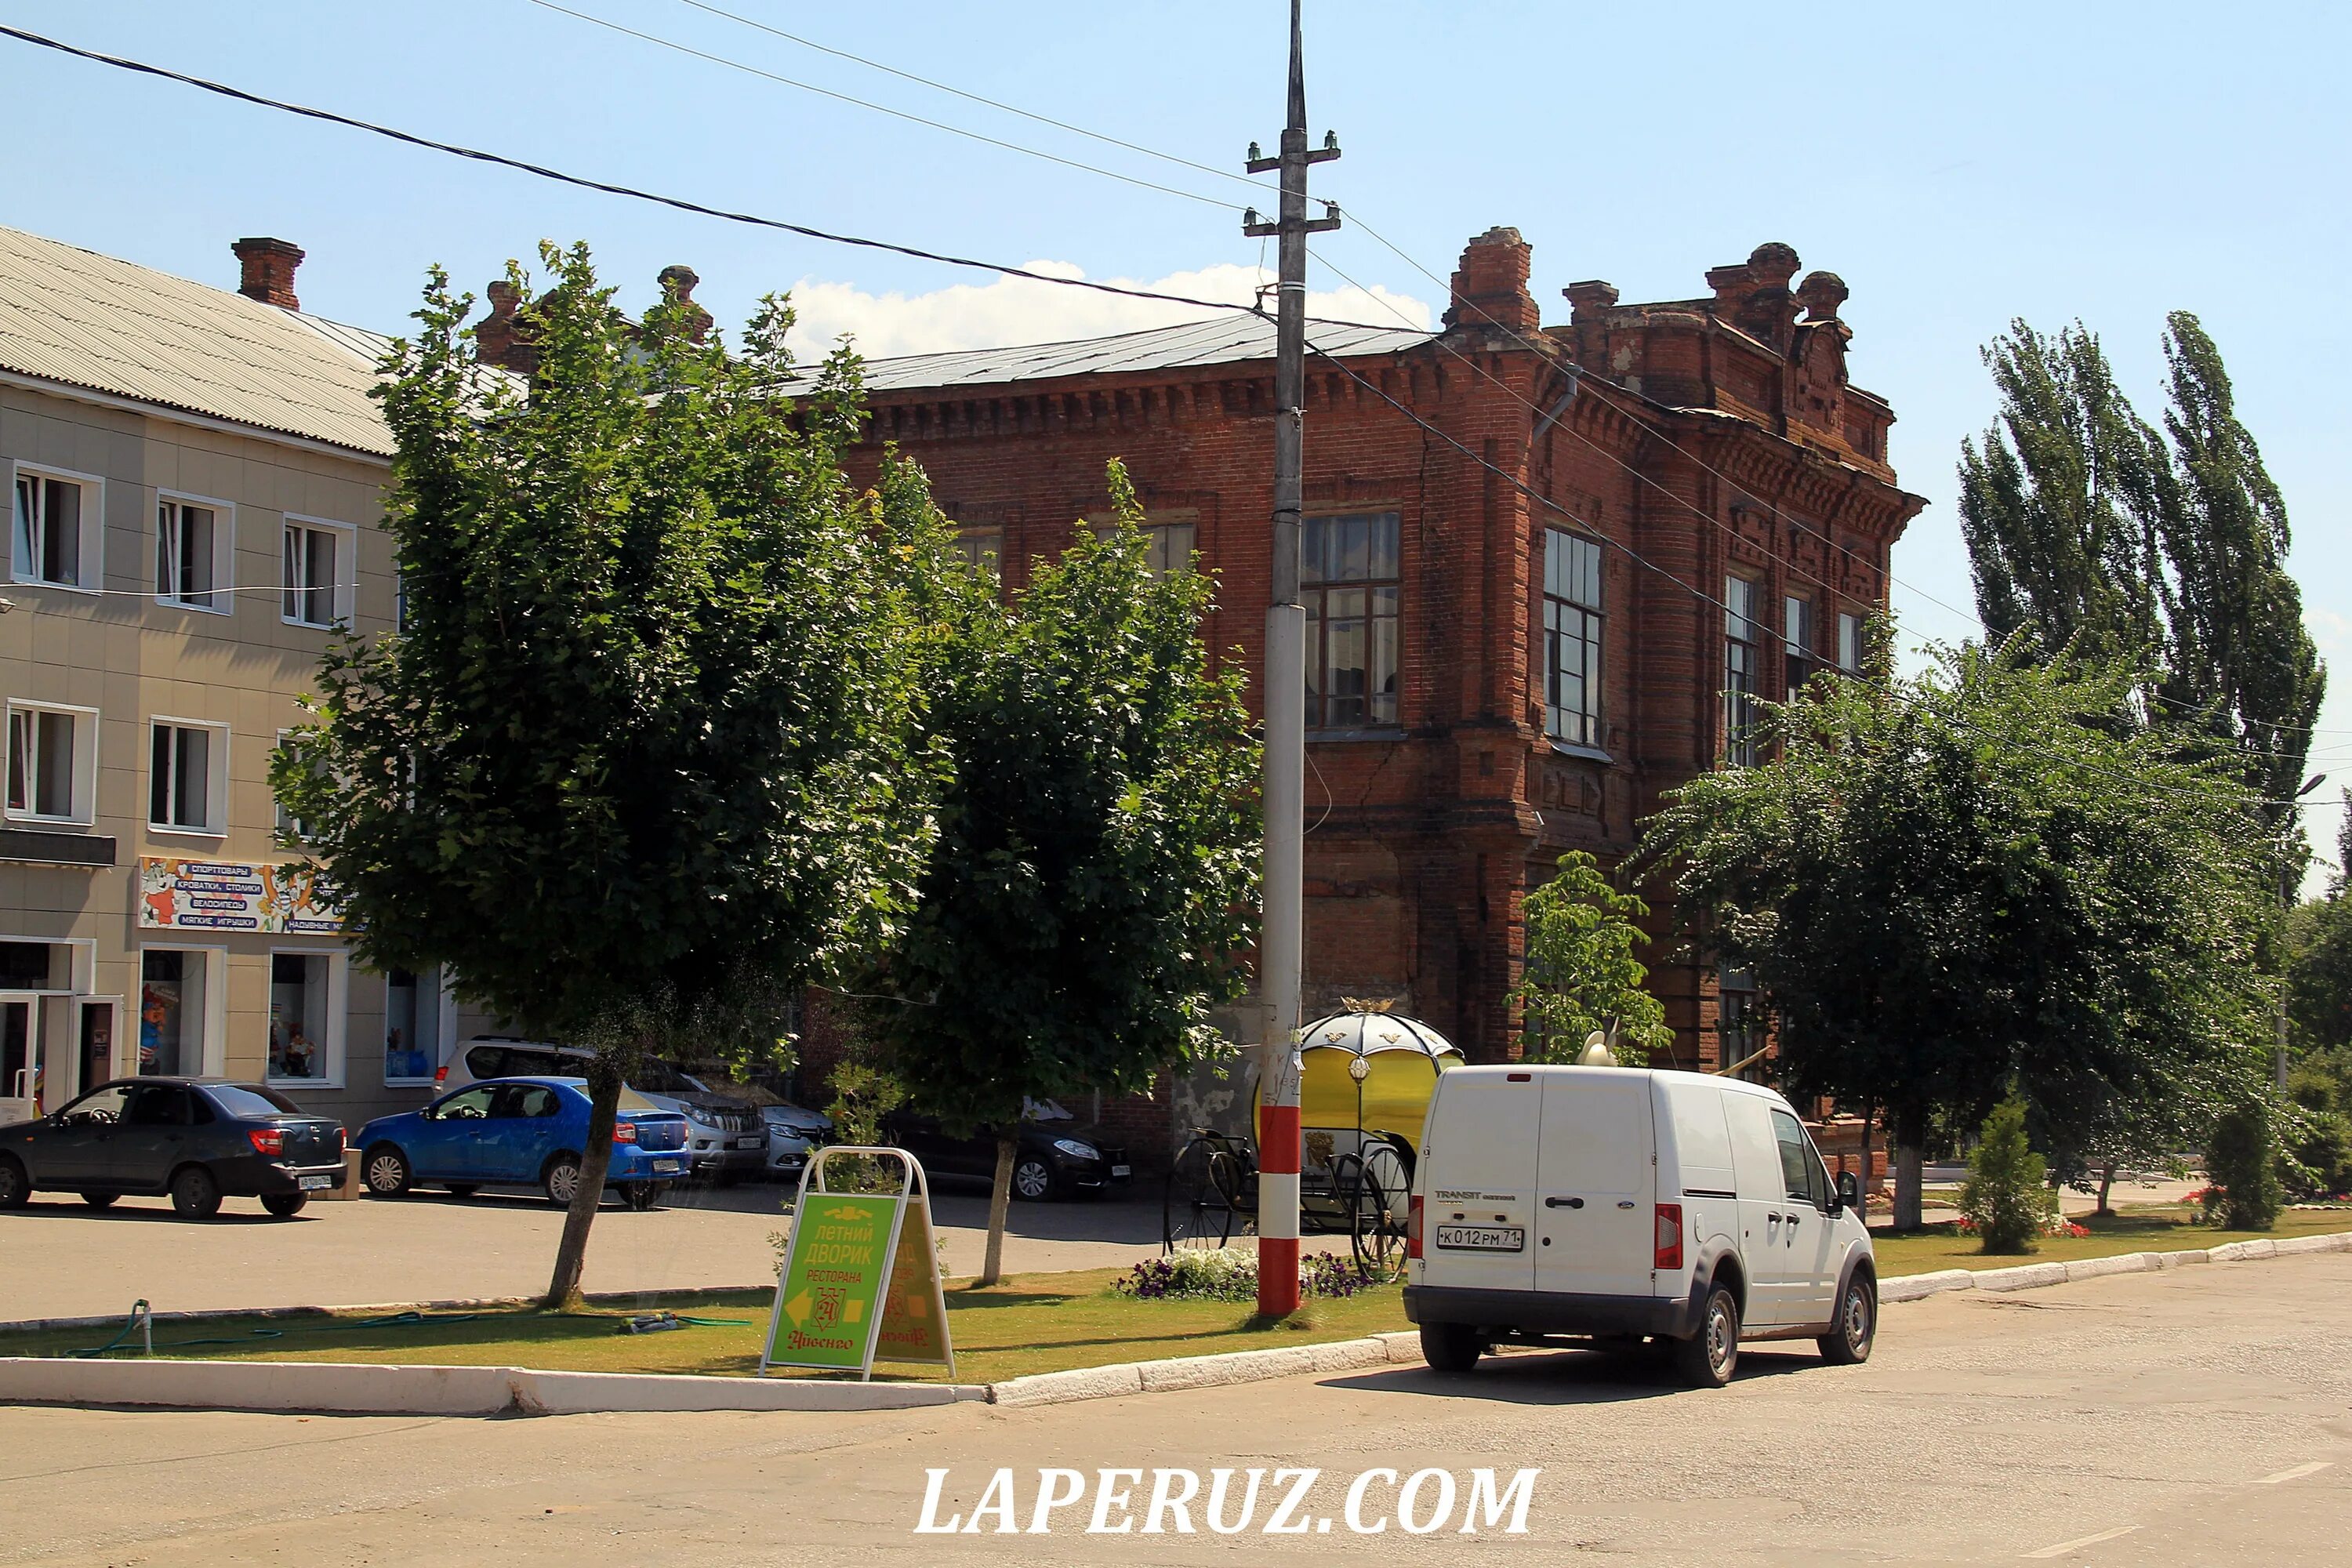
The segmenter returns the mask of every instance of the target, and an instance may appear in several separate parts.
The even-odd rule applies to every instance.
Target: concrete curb
[[[522,1368],[239,1361],[121,1361],[0,1357],[0,1403],[142,1405],[200,1409],[465,1415],[658,1412],[903,1409],[982,1401],[1004,1408],[1025,1408],[1150,1393],[1181,1392],[1286,1377],[1420,1363],[1418,1333],[1409,1331],[1336,1342],[1109,1365],[1018,1377],[984,1386],[541,1371]],[[2352,1250],[2352,1232],[2278,1239],[2263,1238],[2192,1251],[2148,1252],[1982,1270],[1948,1269],[1881,1281],[1882,1304],[1915,1300],[1961,1289],[2009,1293],[2117,1275]],[[528,1300],[495,1299],[342,1310],[461,1310],[530,1303]],[[0,1328],[111,1327],[120,1320],[110,1317],[5,1325]],[[321,1313],[324,1309],[291,1309],[234,1314],[156,1314],[159,1321],[196,1316],[289,1317]],[[623,1303],[643,1298],[635,1292],[591,1299]]]
[[[585,1414],[594,1412],[845,1411],[913,1408],[986,1399],[985,1386],[549,1371],[509,1367],[234,1361],[0,1358],[0,1403],[136,1406],[215,1410],[457,1415]]]

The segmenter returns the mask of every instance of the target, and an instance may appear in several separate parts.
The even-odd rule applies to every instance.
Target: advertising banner
[[[250,932],[336,934],[343,931],[343,920],[321,879],[311,867],[158,857],[141,858],[138,923],[142,928]]]
[[[919,1163],[901,1150],[840,1147],[820,1150],[804,1172],[761,1367],[796,1366],[869,1374],[876,1360],[940,1364],[953,1375],[952,1351],[923,1173]],[[902,1191],[895,1194],[841,1193],[826,1190],[824,1170],[829,1159],[864,1155],[896,1161],[907,1173]]]

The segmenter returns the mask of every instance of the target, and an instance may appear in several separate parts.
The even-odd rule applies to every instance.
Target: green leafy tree
[[[2014,1091],[1999,1103],[1982,1123],[1979,1141],[1969,1158],[1969,1175],[1961,1189],[1960,1212],[1981,1237],[1981,1249],[1988,1254],[2029,1253],[2054,1214],[2054,1194],[2047,1184],[2048,1168],[2042,1157],[2032,1149],[2027,1130],[2027,1105]]]
[[[2001,401],[1996,426],[1962,447],[1960,512],[1981,616],[1995,643],[2024,631],[2045,658],[2137,658],[2148,672],[2134,700],[2118,708],[2219,739],[2233,751],[2246,787],[2267,801],[2282,804],[2300,789],[2310,734],[2325,689],[2325,671],[2304,624],[2299,589],[2284,564],[2291,542],[2284,501],[2242,420],[2220,352],[2192,313],[2168,316],[2168,406],[2161,436],[2139,417],[2116,383],[2097,339],[2077,324],[2051,338],[2019,321],[1984,352]],[[2271,832],[2290,831],[2288,808],[2276,803],[2262,809]]]
[[[2352,791],[2346,791],[2346,814],[2337,846],[2337,871],[2325,898],[2303,903],[2288,916],[2285,939],[2288,1008],[2293,1045],[2300,1054],[2332,1053],[2352,1061],[2352,899],[2344,868],[2352,865]]]
[[[940,525],[917,485],[860,497],[839,468],[859,395],[854,360],[837,357],[798,408],[786,400],[788,308],[770,299],[751,323],[740,358],[701,337],[708,319],[675,297],[633,326],[615,311],[583,248],[542,247],[546,291],[510,268],[541,360],[527,387],[477,366],[467,346],[468,307],[436,269],[425,291],[416,337],[393,351],[379,394],[397,447],[384,521],[404,570],[406,618],[396,635],[341,642],[325,657],[316,718],[279,749],[271,779],[340,894],[362,959],[383,969],[449,964],[468,999],[534,1032],[593,1047],[593,1119],[548,1292],[551,1304],[575,1299],[624,1078],[635,1058],[689,1040],[698,1050],[777,1051],[787,998],[804,976],[885,940],[907,911],[925,845],[929,777],[918,734],[923,637],[902,575],[907,545]]]
[[[2208,1205],[2226,1229],[2266,1231],[2274,1226],[2283,1203],[2283,1190],[2278,1173],[2279,1156],[2270,1105],[2261,1094],[2252,1094],[2225,1109],[2216,1120],[2207,1151]]]
[[[1704,931],[1723,961],[1753,971],[1782,1024],[1777,1066],[1792,1091],[1887,1107],[1896,1151],[1895,1222],[1917,1225],[1920,1150],[1937,1112],[1966,1124],[1985,1115],[2002,1084],[2015,1082],[2043,1123],[2091,1142],[2147,1119],[2207,1116],[2259,1068],[2270,989],[2249,970],[2265,921],[2264,855],[2226,764],[2183,761],[2170,739],[2111,722],[2137,677],[2131,666],[2039,665],[2015,640],[2000,648],[1937,649],[1932,668],[1885,687],[1824,679],[1763,721],[1778,755],[1765,765],[1708,773],[1671,793],[1645,835],[1644,856],[1670,868],[1688,927]]]
[[[1116,463],[1108,475],[1118,525],[1103,539],[1082,534],[1060,560],[1034,562],[1028,586],[1007,605],[979,573],[962,592],[942,594],[940,613],[955,632],[936,673],[929,731],[954,761],[913,919],[882,963],[857,988],[902,999],[872,1006],[867,1016],[913,1106],[958,1127],[992,1126],[1000,1141],[983,1283],[998,1279],[1017,1130],[1025,1100],[1087,1090],[1145,1092],[1160,1068],[1203,1057],[1214,1045],[1206,1012],[1244,989],[1237,956],[1252,935],[1259,825],[1255,808],[1258,756],[1237,673],[1213,671],[1198,627],[1211,602],[1212,581],[1189,569],[1154,577],[1133,489]]]
[[[1573,850],[1559,858],[1557,876],[1527,896],[1523,903],[1527,950],[1525,977],[1511,997],[1523,1006],[1537,1060],[1573,1061],[1590,1033],[1614,1031],[1619,1058],[1635,1066],[1674,1042],[1662,1003],[1643,986],[1648,972],[1633,951],[1650,939],[1637,923],[1650,913],[1643,900],[1615,889],[1590,853]]]

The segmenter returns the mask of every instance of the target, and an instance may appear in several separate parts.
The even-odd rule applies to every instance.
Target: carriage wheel
[[[1404,1262],[1404,1231],[1409,1214],[1411,1178],[1404,1162],[1395,1147],[1386,1142],[1370,1142],[1351,1173],[1347,1204],[1353,1220],[1351,1240],[1356,1263],[1360,1272],[1384,1282],[1402,1277]]]
[[[1172,1163],[1165,1187],[1163,1205],[1163,1251],[1172,1251],[1180,1247],[1221,1247],[1227,1245],[1233,1233],[1239,1184],[1238,1162],[1220,1140],[1197,1134],[1187,1142]]]

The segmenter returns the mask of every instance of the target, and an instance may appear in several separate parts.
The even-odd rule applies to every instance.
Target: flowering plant
[[[1258,1281],[1258,1265],[1255,1251],[1229,1247],[1216,1249],[1183,1249],[1138,1264],[1112,1285],[1116,1293],[1139,1300],[1255,1300]],[[1300,1259],[1299,1279],[1302,1297],[1339,1298],[1351,1296],[1380,1281],[1358,1269],[1350,1260],[1332,1254],[1313,1254]]]

